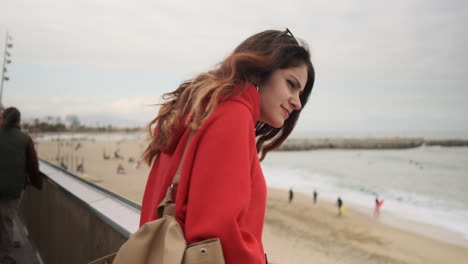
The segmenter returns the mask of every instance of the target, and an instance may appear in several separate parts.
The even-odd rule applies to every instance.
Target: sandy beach
[[[282,263],[468,263],[468,249],[461,238],[443,230],[421,226],[423,232],[441,232],[446,236],[445,241],[434,239],[416,232],[411,232],[385,224],[383,219],[373,217],[372,212],[366,213],[348,205],[343,215],[338,217],[335,203],[320,200],[314,206],[311,197],[296,193],[293,201],[290,205],[287,200],[287,190],[271,189],[268,192],[268,201],[264,235],[264,246],[270,260]],[[71,171],[84,178],[140,204],[149,169],[142,161],[140,167],[136,168],[135,163],[146,146],[145,141],[121,140],[117,141],[37,141],[37,149],[40,158],[58,164],[63,160]],[[76,165],[83,163],[84,173],[76,172]],[[117,168],[121,164],[126,172],[118,175]],[[113,158],[116,150],[122,158]],[[110,156],[108,160],[103,159],[103,154]],[[128,162],[131,157],[134,161]],[[413,223],[415,227],[420,225]]]
[[[330,202],[320,201],[314,206],[311,197],[296,193],[293,203],[287,204],[287,190],[269,189],[267,212],[265,223],[264,242],[265,247],[271,260],[277,260],[281,263],[466,263],[468,259],[468,248],[436,240],[419,234],[398,229],[382,223],[370,213],[366,215],[348,206],[342,216],[338,218],[336,206]]]

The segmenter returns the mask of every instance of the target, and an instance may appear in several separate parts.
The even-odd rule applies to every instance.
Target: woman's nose
[[[293,99],[292,97],[290,103],[294,110],[300,110],[302,106],[301,103],[299,95],[295,95],[294,97],[293,95]]]

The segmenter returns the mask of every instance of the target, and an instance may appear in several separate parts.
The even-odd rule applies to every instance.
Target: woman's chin
[[[284,125],[284,121],[279,121],[275,122],[269,122],[268,124],[273,127],[276,128],[280,128]]]

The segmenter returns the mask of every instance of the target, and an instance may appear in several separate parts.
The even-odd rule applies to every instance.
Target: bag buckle
[[[171,184],[169,188],[171,190],[170,193],[170,198],[171,202],[175,202],[176,195],[178,184]]]

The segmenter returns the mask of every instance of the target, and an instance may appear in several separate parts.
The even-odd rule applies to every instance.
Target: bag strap
[[[171,184],[167,189],[165,197],[162,202],[158,205],[157,210],[157,214],[158,218],[160,218],[164,215],[169,215],[174,216],[175,214],[175,201],[173,201],[174,192],[180,180],[180,176],[182,167],[188,147],[194,135],[194,131],[193,133],[192,131],[187,142],[185,146],[183,154],[179,163],[179,165],[175,175],[174,176]]]
[[[180,176],[183,163],[183,162],[185,158],[186,152],[194,134],[192,131],[187,142],[185,146],[183,154],[181,160],[180,160],[178,168],[176,173],[172,181],[172,185],[176,185],[178,184],[180,180]]]

